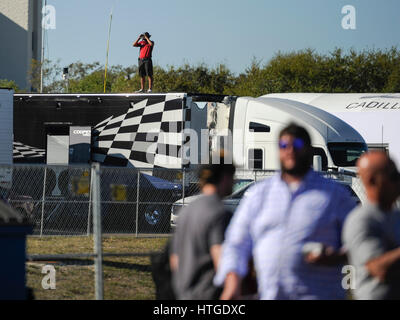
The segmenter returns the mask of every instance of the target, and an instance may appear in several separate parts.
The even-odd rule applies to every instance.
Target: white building
[[[41,16],[42,0],[0,0],[0,79],[14,80],[21,89],[26,89],[30,90],[30,85],[28,75],[32,59],[40,61],[41,57],[42,30],[41,23]]]

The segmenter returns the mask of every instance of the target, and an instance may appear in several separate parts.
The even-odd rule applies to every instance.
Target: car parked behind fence
[[[240,180],[236,180],[233,189],[233,193],[223,199],[223,203],[225,208],[231,212],[234,212],[239,204],[240,200],[247,195],[248,189],[254,184],[254,180],[242,179]],[[177,228],[176,227],[179,215],[179,210],[184,206],[188,205],[202,195],[197,193],[197,195],[186,197],[177,201],[172,205],[171,210],[171,218],[170,225],[171,223],[171,229]]]

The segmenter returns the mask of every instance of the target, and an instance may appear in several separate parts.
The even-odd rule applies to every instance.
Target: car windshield
[[[232,194],[233,194],[237,191],[241,189],[245,186],[253,182],[253,180],[249,179],[238,179],[234,181],[233,190]]]
[[[365,143],[328,143],[328,148],[331,155],[333,161],[336,166],[341,167],[352,167],[356,165],[357,160],[363,153],[367,151],[367,147]]]
[[[244,182],[239,186],[241,187],[236,188],[236,190],[229,196],[225,199],[238,199],[242,198],[244,194],[248,189],[254,181],[252,180],[246,180],[246,182]]]

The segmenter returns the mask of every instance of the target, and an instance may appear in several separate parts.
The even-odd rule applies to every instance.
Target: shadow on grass
[[[151,266],[149,265],[136,264],[119,262],[103,260],[103,266],[107,266],[112,267],[124,269],[134,270],[144,272],[151,272]]]
[[[151,266],[149,265],[138,264],[121,262],[111,261],[107,260],[103,260],[103,266],[118,268],[123,269],[134,270],[142,272],[151,272]],[[52,264],[60,266],[87,266],[94,265],[94,261],[89,259],[80,259],[78,260],[70,260],[56,261],[58,262],[52,261],[47,261],[46,263]]]

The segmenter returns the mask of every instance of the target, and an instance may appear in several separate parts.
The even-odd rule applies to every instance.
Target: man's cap
[[[142,33],[147,36],[149,38],[152,36],[147,32]]]

